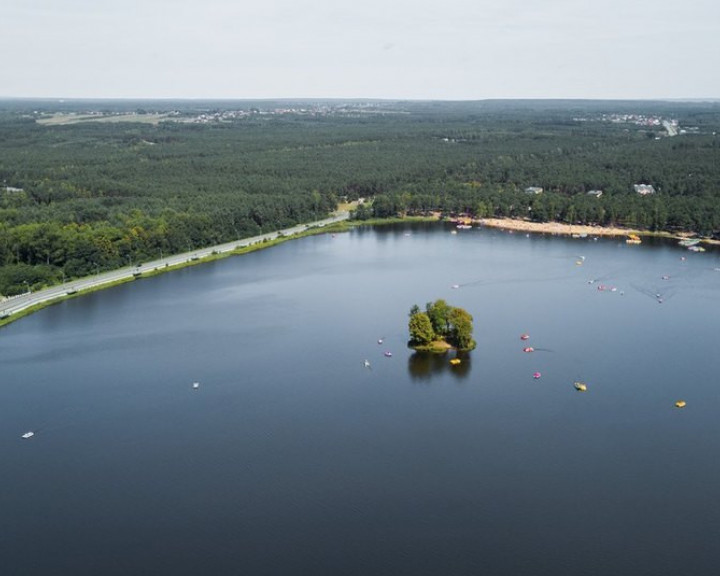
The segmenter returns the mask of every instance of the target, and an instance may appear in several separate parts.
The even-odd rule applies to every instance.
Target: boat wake
[[[546,277],[516,277],[491,279],[485,278],[452,285],[453,288],[478,287],[494,285],[525,284],[536,282],[551,282],[562,281],[576,278],[576,275],[562,275],[564,276]]]
[[[648,286],[642,286],[635,284],[631,284],[632,288],[641,294],[653,299],[659,303],[662,303],[668,300],[675,295],[675,289],[667,289],[666,287]]]

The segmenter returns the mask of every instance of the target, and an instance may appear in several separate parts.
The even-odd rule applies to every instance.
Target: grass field
[[[168,118],[168,114],[140,114],[134,113],[112,114],[86,114],[64,113],[56,113],[36,120],[38,124],[51,126],[75,124],[85,122],[128,123],[134,123],[157,124],[161,121]]]

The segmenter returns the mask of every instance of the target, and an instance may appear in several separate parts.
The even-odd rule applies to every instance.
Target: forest
[[[440,212],[629,227],[651,230],[687,231],[708,237],[720,237],[720,102],[560,101],[397,102],[393,101],[76,101],[0,100],[0,294],[8,296],[98,272],[325,217],[343,200],[373,199],[354,214],[357,219]],[[634,191],[634,184],[649,184],[655,192],[643,196]],[[530,186],[543,192],[528,193]]]

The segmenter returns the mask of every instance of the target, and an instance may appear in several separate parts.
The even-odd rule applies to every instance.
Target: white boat
[[[24,439],[28,439],[34,436],[34,432],[33,431],[29,431],[21,435],[21,437]]]
[[[200,382],[195,382],[192,384],[192,388],[194,389],[198,389],[200,384],[198,383]]]
[[[699,244],[701,240],[697,238],[687,238],[679,241],[678,243],[680,246],[687,247],[693,246]]]
[[[370,362],[366,359],[363,364],[364,364],[364,367],[368,368],[372,367],[371,366]]]

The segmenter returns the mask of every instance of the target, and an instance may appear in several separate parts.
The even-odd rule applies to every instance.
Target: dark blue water
[[[720,377],[717,333],[720,326],[720,263],[717,253],[693,254],[672,244],[629,246],[618,240],[567,239],[473,230],[454,235],[440,225],[360,230],[293,241],[271,249],[113,288],[49,308],[0,330],[0,575],[183,574],[641,575],[716,574],[720,563]],[[408,309],[441,297],[473,314],[478,347],[456,368],[445,357],[416,356],[405,347]],[[589,390],[578,394],[571,384],[581,378]],[[30,441],[19,438],[27,429],[37,431]]]

